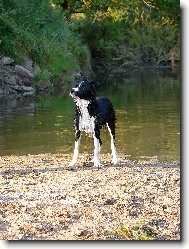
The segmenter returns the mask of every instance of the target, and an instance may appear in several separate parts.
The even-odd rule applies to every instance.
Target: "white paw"
[[[78,167],[76,166],[69,166],[68,165],[67,170],[73,171],[78,169]]]
[[[117,157],[116,157],[112,159],[112,164],[115,164],[113,165],[118,164],[118,162],[119,162]]]
[[[78,160],[72,160],[68,166],[69,167],[74,167],[76,165],[77,161]]]
[[[77,168],[78,167],[74,165],[77,163],[72,161],[68,166],[67,169],[70,170],[76,170]]]
[[[103,168],[105,166],[101,163],[99,162],[101,161],[94,161],[94,167],[100,169],[98,168]]]

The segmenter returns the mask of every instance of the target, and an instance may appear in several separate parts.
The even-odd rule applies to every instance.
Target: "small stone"
[[[5,56],[1,58],[1,61],[2,65],[9,65],[13,63],[15,61],[9,57],[5,57]]]
[[[32,87],[22,86],[14,85],[13,87],[12,85],[12,90],[13,88],[16,92],[20,93],[24,93],[31,94],[35,93],[35,89]]]
[[[81,237],[86,236],[90,234],[90,232],[86,230],[82,230],[80,234],[77,236]]]
[[[136,217],[142,212],[138,211],[130,211],[129,214],[129,216]]]
[[[163,219],[152,219],[152,221],[148,224],[152,226],[160,227],[164,228],[166,225],[166,221]]]
[[[3,96],[4,92],[0,87],[0,96]]]
[[[4,231],[6,228],[6,224],[2,221],[0,221],[0,231]]]
[[[116,203],[117,201],[113,198],[109,199],[107,199],[104,204],[105,205],[112,205]]]
[[[142,228],[143,231],[147,233],[147,235],[152,236],[157,235],[157,234],[152,227],[148,226],[149,225],[144,225]]]
[[[22,90],[25,92],[35,92],[35,89],[32,87],[26,86],[22,86]]]
[[[13,85],[17,84],[16,83],[16,77],[14,76],[8,76],[10,77],[6,77],[5,80],[6,84]]]
[[[23,77],[32,78],[35,76],[27,69],[19,65],[16,65],[15,68],[15,73]]]

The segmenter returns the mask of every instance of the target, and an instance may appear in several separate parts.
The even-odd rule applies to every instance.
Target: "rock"
[[[6,223],[2,221],[0,221],[0,231],[6,230]]]
[[[87,230],[82,230],[78,236],[78,237],[82,237],[85,236],[90,235],[90,232]]]
[[[0,87],[0,96],[3,96],[4,92]]]
[[[5,77],[5,80],[6,84],[13,85],[17,84],[16,83],[16,77],[13,75],[12,77],[11,75],[8,77],[9,76]]]
[[[130,211],[129,214],[129,216],[136,217],[140,214],[141,214],[141,211],[139,210],[133,210],[135,211]]]
[[[35,92],[35,89],[32,87],[22,86],[23,91],[28,92]]]
[[[22,67],[23,67],[28,70],[34,75],[35,75],[41,71],[40,67],[36,64],[30,59],[26,59],[22,65]]]
[[[128,61],[127,61],[123,62],[124,63],[120,66],[124,69],[133,69],[134,67],[133,63]]]
[[[113,198],[109,199],[107,199],[104,204],[105,205],[112,205],[116,203],[117,201]]]
[[[146,225],[142,226],[142,231],[143,231],[149,236],[154,236],[158,235],[156,231],[150,226],[149,225]]]
[[[2,65],[9,65],[13,63],[15,61],[9,57],[5,57],[5,56],[1,58],[1,61]]]
[[[19,65],[16,65],[15,68],[15,73],[23,77],[32,78],[35,76],[31,73],[31,71]]]
[[[35,93],[35,89],[32,87],[28,87],[23,85],[23,86],[14,85],[13,87],[12,85],[12,90],[13,88],[16,92],[21,93],[25,93],[29,95]]]
[[[152,219],[150,223],[149,221],[149,225],[151,226],[155,226],[158,227],[165,228],[167,224],[166,225],[166,220],[164,219]]]
[[[31,73],[33,70],[33,61],[30,59],[26,59],[23,64],[22,66],[26,69],[30,71]]]

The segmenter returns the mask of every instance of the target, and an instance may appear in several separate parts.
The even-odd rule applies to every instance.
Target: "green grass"
[[[154,229],[148,226],[140,225],[138,226],[124,226],[120,228],[117,232],[120,235],[124,236],[126,240],[151,240],[153,239]]]
[[[148,224],[146,224],[142,222],[141,224],[132,225],[128,225],[120,226],[121,227],[117,230],[113,230],[111,233],[111,236],[107,236],[107,240],[154,240],[157,235],[158,235],[158,231]]]
[[[3,0],[0,4],[0,35],[1,39],[0,50],[0,54],[3,55],[12,57],[16,63],[22,63],[27,58],[32,59],[34,63],[40,66],[41,71],[34,79],[33,84],[42,84],[48,81],[58,80],[61,84],[66,84],[62,79],[68,80],[74,72],[80,69],[90,70],[90,52],[86,45],[83,44],[78,34],[70,29],[69,24],[61,11],[51,8],[49,0],[43,0],[39,1],[35,0],[32,1],[22,0],[13,1],[9,0]]]

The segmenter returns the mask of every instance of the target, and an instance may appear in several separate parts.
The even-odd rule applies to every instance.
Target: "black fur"
[[[98,97],[90,102],[88,106],[89,115],[95,117],[95,135],[99,140],[101,146],[102,142],[100,136],[100,129],[107,124],[108,124],[111,130],[112,134],[115,140],[115,120],[116,122],[115,112],[113,108],[113,106],[109,99],[108,99],[104,97]]]
[[[115,112],[113,106],[111,102],[108,98],[104,97],[96,97],[96,91],[102,87],[99,83],[93,81],[89,82],[83,75],[78,75],[75,80],[75,86],[71,89],[70,94],[73,98],[76,103],[76,111],[75,126],[76,130],[75,135],[75,141],[78,141],[81,135],[82,130],[88,133],[89,132],[85,125],[88,125],[84,117],[86,115],[89,120],[90,125],[90,133],[93,133],[98,140],[101,146],[102,142],[100,136],[100,129],[104,126],[108,126],[114,139],[115,139],[115,125],[116,119]],[[83,126],[81,125],[82,121],[84,124]]]

